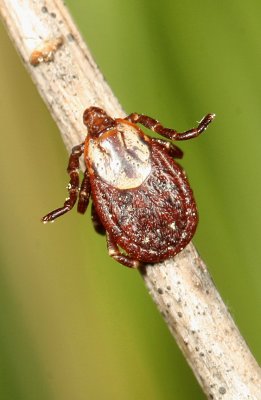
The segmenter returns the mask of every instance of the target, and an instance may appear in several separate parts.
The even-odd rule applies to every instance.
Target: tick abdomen
[[[151,147],[151,173],[139,187],[127,190],[120,190],[109,185],[95,176],[91,181],[95,195],[94,201],[98,213],[106,230],[113,226],[112,234],[119,245],[132,257],[135,253],[135,258],[147,262],[166,259],[178,253],[188,242],[194,234],[197,223],[197,212],[193,195],[182,168],[175,164],[175,171],[172,167],[173,159],[169,156],[161,153],[163,149],[154,144]],[[190,205],[186,209],[183,204]]]

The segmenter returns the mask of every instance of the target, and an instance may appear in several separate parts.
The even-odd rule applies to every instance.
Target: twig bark
[[[152,296],[206,395],[210,399],[238,400],[249,399],[261,399],[261,371],[236,326],[213,283],[204,263],[200,258],[193,245],[189,244],[183,251],[174,258],[163,263],[147,266],[141,272],[144,280]],[[67,150],[84,139],[82,119],[83,110],[91,105],[97,105],[103,108],[112,116],[124,116],[124,112],[98,69],[63,3],[59,0],[0,0],[0,10],[10,36],[19,52],[26,67],[59,127]]]

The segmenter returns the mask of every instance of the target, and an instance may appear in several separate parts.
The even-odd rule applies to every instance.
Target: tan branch
[[[173,259],[160,264],[148,266],[142,271],[142,275],[152,296],[205,393],[209,399],[239,400],[248,399],[261,399],[261,374],[260,369],[239,332],[211,279],[204,263],[191,243],[178,255]],[[85,135],[82,122],[82,114],[84,109],[91,105],[97,105],[103,108],[112,116],[123,116],[124,112],[98,69],[63,3],[59,0],[34,1],[26,0],[0,0],[0,10],[10,36],[19,52],[26,67],[59,127],[65,144],[68,150],[74,145],[82,141]]]

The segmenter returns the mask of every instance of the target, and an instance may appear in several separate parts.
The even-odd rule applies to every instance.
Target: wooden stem
[[[261,371],[242,337],[215,287],[205,265],[191,243],[173,259],[162,263],[147,267],[141,271],[144,280],[152,296],[206,395],[210,399],[239,400],[261,398]],[[84,109],[92,105],[96,105],[105,109],[110,116],[125,116],[117,100],[108,86],[92,58],[90,53],[62,1],[58,0],[35,1],[31,0],[0,0],[0,10],[7,29],[26,67],[59,127],[65,144],[68,150],[83,140],[85,135],[82,122],[82,116]]]

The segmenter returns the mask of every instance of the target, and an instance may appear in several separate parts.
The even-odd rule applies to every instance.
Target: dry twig
[[[205,393],[209,399],[239,400],[248,399],[261,399],[261,376],[260,369],[244,341],[214,285],[206,267],[191,243],[173,259],[160,264],[146,267],[142,272],[143,278],[152,296]],[[24,63],[59,127],[67,149],[83,140],[82,116],[83,110],[91,105],[97,105],[103,108],[112,116],[123,116],[124,112],[99,71],[62,1],[58,0],[35,1],[31,0],[0,0],[0,10],[10,36],[22,58]]]

